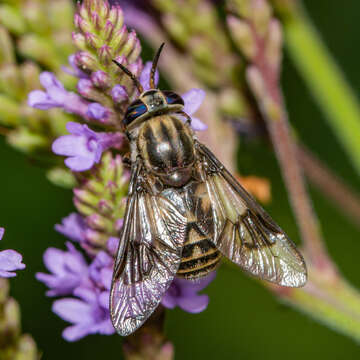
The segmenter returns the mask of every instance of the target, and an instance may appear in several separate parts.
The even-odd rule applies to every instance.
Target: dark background
[[[317,323],[308,317],[281,304],[265,289],[255,281],[236,269],[222,266],[216,279],[206,291],[211,297],[210,305],[206,311],[198,315],[190,315],[178,309],[167,313],[167,333],[176,346],[176,359],[284,359],[350,359],[359,356],[360,350],[355,342]],[[61,338],[61,330],[68,325],[51,312],[52,300],[44,296],[45,286],[35,280],[34,275],[38,271],[43,271],[42,254],[48,246],[64,248],[64,239],[52,227],[73,210],[71,192],[54,186],[47,181],[42,170],[35,167],[21,154],[11,149],[0,138],[1,169],[0,182],[0,225],[7,229],[0,248],[15,248],[22,253],[28,270],[20,272],[16,279],[11,280],[11,294],[20,301],[24,332],[31,332],[44,355],[44,359],[84,358],[91,359],[106,358],[121,359],[121,337],[109,336],[92,335],[76,343],[68,343]],[[285,56],[283,74],[283,86],[290,117],[302,140],[353,187],[360,189],[359,179],[289,59]],[[306,0],[305,4],[313,21],[353,87],[358,94],[360,86],[360,52],[358,47],[360,35],[360,2],[356,0],[342,2],[325,0]],[[360,288],[360,272],[358,259],[360,250],[360,232],[342,214],[319,193],[311,187],[311,192],[323,229],[329,252],[344,275],[355,286]],[[243,145],[239,150],[239,169],[244,173],[265,176],[271,180],[273,201],[266,209],[297,243],[299,238],[276,161],[266,144],[259,142]]]

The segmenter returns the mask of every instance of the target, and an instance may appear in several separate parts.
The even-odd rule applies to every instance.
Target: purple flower
[[[121,85],[115,85],[112,89],[111,91],[111,95],[114,102],[119,103],[128,100],[128,95],[125,87]]]
[[[25,266],[22,262],[22,256],[17,252],[13,250],[4,250],[0,252],[0,279],[1,277],[5,278],[8,278],[16,276],[15,270],[21,270],[25,268]],[[0,228],[0,240],[1,240],[3,236],[5,231],[4,228]]]
[[[185,311],[192,313],[197,313],[201,312],[205,310],[209,302],[209,297],[206,295],[198,295],[197,292],[201,291],[211,283],[216,276],[216,272],[214,271],[206,277],[197,281],[193,281],[177,278],[175,278],[171,285],[161,300],[161,304],[167,308],[172,309],[178,306]]]
[[[109,109],[106,108],[101,105],[102,104],[96,103],[91,103],[88,107],[88,108],[86,113],[89,118],[97,120],[104,123],[108,117],[110,112]]]
[[[82,216],[77,213],[72,213],[66,217],[62,219],[62,224],[56,224],[55,229],[62,234],[74,241],[80,243],[86,241],[85,234],[87,227],[85,222]]]
[[[111,323],[109,311],[109,295],[111,283],[113,263],[113,258],[109,256],[105,251],[100,251],[88,268],[89,281],[77,287],[72,293],[79,298],[67,298],[55,301],[53,305],[53,311],[63,319],[73,324],[73,326],[67,327],[63,333],[63,337],[69,341],[75,341],[87,335],[96,333],[109,335],[114,333],[115,331]]]
[[[119,238],[115,237],[109,237],[108,241],[107,242],[107,249],[114,257],[116,254],[116,250],[117,252],[119,242]],[[121,222],[123,222],[123,219],[121,219]],[[121,225],[122,227],[122,224]]]
[[[71,135],[62,136],[55,140],[52,146],[53,152],[59,155],[68,156],[64,163],[72,170],[75,171],[82,171],[89,170],[95,163],[99,163],[103,152],[111,147],[120,147],[123,140],[123,135],[119,133],[98,133],[91,130],[88,126],[73,122],[69,122],[67,125],[67,129]]]
[[[185,104],[184,111],[187,115],[191,116],[198,110],[204,99],[206,94],[204,90],[200,89],[196,89],[194,88],[185,93],[181,95],[183,99]],[[152,63],[148,61],[145,65],[143,70],[140,76],[139,80],[145,91],[149,89],[149,80]],[[199,119],[195,117],[192,117],[191,127],[197,131],[202,131],[207,129],[207,125],[205,124]],[[155,79],[155,85],[157,85],[159,80],[159,75],[156,70]],[[183,117],[180,118],[184,121],[187,120]]]
[[[184,112],[191,116],[197,111],[204,99],[206,94],[204,90],[200,89],[196,89],[194,88],[183,94],[182,95],[185,104],[184,108]],[[195,117],[191,117],[192,119],[191,125],[193,129],[198,131],[202,131],[207,129],[207,125],[205,124],[199,119]]]
[[[70,68],[65,66],[62,66],[62,70],[70,75],[81,79],[84,78],[89,78],[89,76],[79,68],[76,64],[75,59],[76,55],[74,54],[73,54],[68,57],[68,61],[70,65]]]
[[[40,82],[46,91],[36,90],[29,93],[28,100],[28,105],[38,109],[45,110],[57,107],[63,108],[65,111],[79,115],[85,118],[88,107],[88,103],[75,93],[66,91],[61,82],[57,79],[53,73],[49,72],[42,72],[40,75]]]
[[[74,293],[80,298],[66,298],[55,301],[52,308],[54,312],[63,319],[73,324],[73,325],[66,328],[63,332],[63,337],[69,341],[76,341],[90,334],[97,334],[110,335],[115,333],[115,330],[111,322],[108,307],[108,303],[104,304],[100,302],[101,295],[91,289],[80,288]],[[108,291],[105,297],[109,298]]]
[[[91,279],[97,286],[102,287],[106,289],[110,289],[111,275],[108,279],[108,269],[112,274],[112,269],[114,262],[113,258],[105,251],[100,251],[92,262],[89,267],[89,275]]]
[[[55,296],[72,294],[75,289],[81,285],[89,283],[88,276],[88,266],[86,261],[81,252],[77,251],[73,245],[70,242],[66,242],[67,251],[63,251],[55,248],[48,248],[44,254],[44,261],[45,265],[52,274],[40,273],[36,273],[36,278],[51,289],[45,293],[48,296]]]

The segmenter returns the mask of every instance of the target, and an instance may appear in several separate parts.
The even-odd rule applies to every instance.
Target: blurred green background
[[[315,322],[306,316],[280,304],[271,294],[254,280],[234,268],[221,266],[217,278],[206,291],[211,299],[208,309],[199,315],[191,315],[177,309],[167,313],[167,333],[176,346],[176,359],[282,359],[290,357],[294,360],[322,358],[327,359],[353,358],[360,355],[359,346],[351,340]],[[14,248],[22,252],[28,268],[11,281],[11,293],[21,304],[23,328],[25,332],[31,332],[44,355],[44,359],[82,358],[93,359],[122,359],[121,338],[117,336],[90,336],[76,343],[68,343],[61,338],[61,330],[68,325],[51,312],[52,299],[45,297],[45,287],[34,279],[36,271],[44,271],[42,256],[45,249],[50,246],[63,248],[65,239],[53,229],[54,225],[73,210],[71,192],[54,186],[45,179],[44,171],[10,148],[0,139],[1,166],[0,187],[0,225],[7,229],[0,248]],[[285,54],[283,73],[283,87],[291,121],[303,142],[307,145],[348,183],[356,189],[360,189],[360,181],[334,136],[331,132],[299,76]],[[306,8],[328,47],[342,68],[357,94],[360,88],[360,51],[357,46],[360,36],[360,1],[348,0],[342,3],[326,0],[305,0]],[[360,288],[359,256],[360,252],[360,231],[315,189],[310,188],[315,207],[320,217],[329,252],[341,271],[351,283]],[[244,174],[255,174],[271,180],[273,201],[266,208],[280,225],[297,243],[299,238],[275,157],[269,150],[268,143],[259,140],[245,143],[239,147],[238,162],[240,171]]]

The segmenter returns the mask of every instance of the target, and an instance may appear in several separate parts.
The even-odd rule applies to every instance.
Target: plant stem
[[[320,106],[335,134],[349,156],[352,164],[360,175],[360,143],[359,139],[360,129],[360,105],[358,99],[353,90],[346,80],[344,75],[331,55],[325,46],[323,41],[318,33],[311,23],[305,11],[300,5],[300,1],[288,0],[272,0],[273,5],[278,11],[283,22],[284,26],[287,49],[303,79],[304,79],[312,94]]]
[[[257,54],[253,60],[253,64],[248,67],[246,73],[249,84],[254,94],[259,105],[260,110],[265,121],[276,153],[296,219],[301,233],[305,253],[311,263],[318,268],[323,268],[332,269],[333,267],[328,257],[322,238],[319,224],[307,192],[303,176],[297,155],[294,141],[291,135],[286,111],[285,110],[281,91],[279,87],[279,76],[278,67],[271,66],[268,62],[264,52],[265,45],[263,41],[256,32],[254,27],[252,27],[254,39],[256,40]]]
[[[325,195],[349,217],[356,226],[360,227],[360,195],[353,189],[352,189],[346,184],[330,169],[324,164],[308,149],[302,145],[298,145],[297,150],[299,161],[306,175],[311,182]]]
[[[315,269],[310,267],[308,284],[303,289],[285,289],[270,284],[270,288],[279,295],[279,298],[287,304],[308,315],[326,325],[336,331],[352,338],[359,343],[360,339],[360,294],[344,280],[340,277],[334,278],[326,278],[321,271],[312,271]]]
[[[174,356],[174,349],[172,344],[165,338],[164,331],[165,309],[160,305],[152,315],[141,328],[131,335],[124,339],[123,347],[125,358],[128,360],[173,360]]]

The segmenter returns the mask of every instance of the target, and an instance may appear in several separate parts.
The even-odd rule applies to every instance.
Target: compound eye
[[[172,105],[184,105],[184,101],[183,100],[179,95],[171,91],[163,91],[163,93],[166,99],[167,104]]]
[[[130,104],[128,108],[123,121],[124,125],[127,126],[131,123],[137,118],[147,112],[147,108],[143,102],[139,99]]]

